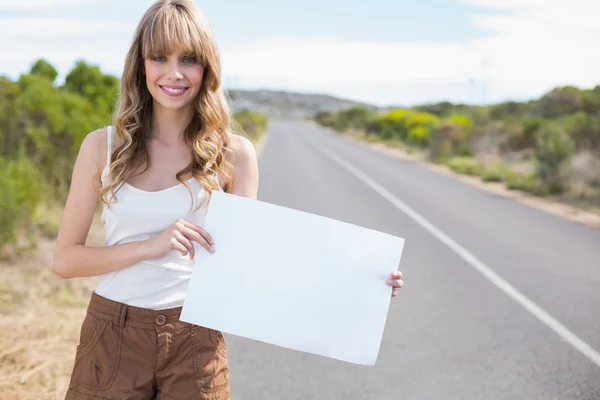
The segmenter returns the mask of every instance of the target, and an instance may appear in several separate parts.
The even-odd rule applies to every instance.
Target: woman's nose
[[[168,77],[171,79],[178,80],[183,78],[183,77],[180,71],[178,62],[174,61],[176,62],[171,62],[169,65]]]

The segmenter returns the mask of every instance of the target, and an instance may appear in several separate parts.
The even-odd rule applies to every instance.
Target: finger
[[[400,271],[393,271],[391,275],[393,277],[391,278],[398,279],[402,279],[403,275],[402,277],[402,272]]]
[[[195,250],[193,245],[191,242],[182,232],[176,231],[174,236],[178,241],[181,244],[186,248],[190,255],[190,259],[194,259],[195,255]]]
[[[395,289],[392,290],[392,295],[390,296],[395,297],[397,296],[397,290]]]
[[[401,286],[403,284],[403,280],[399,279],[393,279],[389,278],[386,280],[386,284],[390,286],[397,287]]]
[[[403,280],[397,279],[389,279],[385,282],[388,286],[392,286],[394,288],[402,288],[403,286]]]
[[[184,221],[184,225],[188,228],[196,232],[206,240],[210,245],[214,245],[214,240],[210,234],[204,229],[200,226],[187,221]]]
[[[188,253],[188,249],[176,239],[174,237],[172,240],[171,246],[171,250],[179,251],[183,256],[187,255]]]
[[[196,231],[191,229],[186,229],[188,230],[183,231],[190,241],[191,240],[195,241],[208,251],[213,254],[214,250],[214,249],[209,242]]]

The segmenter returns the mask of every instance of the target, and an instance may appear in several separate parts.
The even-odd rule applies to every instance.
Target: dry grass
[[[0,261],[0,358],[0,400],[48,400],[64,399],[72,367],[80,329],[89,297],[95,284],[95,278],[85,279],[64,280],[56,276],[52,269],[52,259],[54,248],[54,241],[50,239],[40,239],[36,253],[10,260]],[[104,238],[101,225],[97,215],[88,238],[88,243],[101,245]]]

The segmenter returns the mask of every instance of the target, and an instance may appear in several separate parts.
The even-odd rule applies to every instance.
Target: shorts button
[[[166,318],[164,315],[159,315],[155,318],[155,322],[159,325],[163,325],[165,324],[167,319]]]

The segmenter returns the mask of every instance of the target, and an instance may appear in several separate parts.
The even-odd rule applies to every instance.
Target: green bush
[[[25,233],[25,237],[30,235],[33,223],[32,218],[42,198],[43,188],[39,186],[41,181],[35,164],[25,156],[21,155],[15,161],[0,157],[0,210],[0,242],[2,246],[16,244],[19,233]]]
[[[327,111],[323,111],[316,114],[315,113],[314,119],[317,123],[323,126],[331,128],[335,127],[336,123],[337,115],[332,112]]]
[[[247,110],[243,110],[234,114],[234,119],[240,126],[244,133],[250,140],[254,141],[260,138],[261,135],[266,131],[269,121],[267,116],[260,113],[254,112]]]
[[[510,178],[514,174],[512,170],[507,166],[501,163],[497,163],[492,165],[486,166],[485,170],[482,175],[482,180],[486,182],[504,182]]]
[[[572,139],[568,136],[566,132],[554,124],[546,123],[539,128],[536,137],[536,158],[538,162],[537,176],[552,194],[560,193],[566,190],[568,186],[565,170],[567,164],[574,152],[574,144]]]
[[[556,123],[564,129],[569,135],[573,139],[576,149],[594,150],[595,149],[600,150],[600,118],[597,116],[592,116],[582,112],[578,112],[556,121]]]
[[[353,130],[366,130],[367,127],[370,121],[374,118],[375,114],[374,112],[368,109],[363,107],[358,106],[349,108],[338,113],[338,116],[336,121],[335,128],[340,131]]]
[[[464,141],[465,134],[462,126],[457,123],[450,120],[443,120],[438,123],[433,131],[429,149],[429,159],[435,162],[443,162],[452,156],[456,155],[456,151],[460,144],[465,142]]]
[[[475,175],[480,176],[484,171],[484,167],[477,159],[470,157],[454,157],[448,160],[447,165],[453,170],[461,174],[471,175]]]
[[[543,194],[539,192],[539,186],[535,176],[514,173],[505,177],[505,186],[510,190],[518,190],[532,193],[537,194]]]

